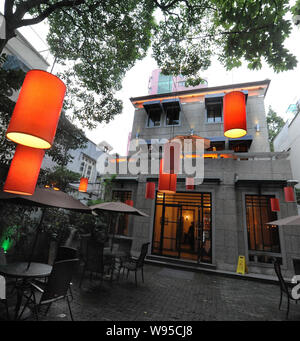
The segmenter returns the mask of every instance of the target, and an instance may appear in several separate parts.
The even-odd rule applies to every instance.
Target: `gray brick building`
[[[176,194],[164,194],[157,191],[159,174],[140,172],[120,175],[116,177],[110,199],[124,201],[131,199],[136,207],[147,213],[150,217],[126,217],[121,219],[117,233],[126,235],[133,238],[133,249],[137,251],[143,242],[151,241],[148,259],[192,264],[196,266],[218,270],[235,272],[239,255],[245,256],[249,273],[264,274],[273,274],[272,257],[281,258],[283,271],[286,277],[293,272],[292,259],[300,256],[300,229],[286,227],[268,226],[266,222],[297,214],[296,203],[285,203],[283,188],[293,179],[287,152],[270,153],[264,101],[270,81],[261,81],[160,94],[149,95],[130,99],[135,109],[131,136],[137,140],[133,143],[137,148],[131,151],[128,158],[138,154],[139,149],[147,149],[152,152],[147,156],[149,160],[159,159],[162,155],[163,141],[179,135],[197,135],[210,140],[210,148],[204,153],[204,180],[192,190],[186,190],[185,176],[178,174]],[[225,138],[223,132],[223,96],[230,91],[241,91],[245,94],[247,119],[247,135],[237,139]],[[156,182],[156,192],[154,200],[145,199],[146,182]],[[279,198],[280,212],[272,212],[270,202],[271,197]],[[124,158],[120,158],[117,163],[120,168]]]

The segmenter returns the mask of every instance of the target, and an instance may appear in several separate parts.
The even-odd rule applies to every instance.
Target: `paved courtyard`
[[[78,321],[200,321],[217,320],[222,321],[237,320],[250,321],[285,320],[285,311],[278,311],[279,295],[279,288],[276,284],[226,277],[214,274],[200,273],[179,270],[146,264],[145,269],[145,283],[142,283],[140,273],[138,275],[139,285],[135,286],[133,272],[126,281],[126,277],[112,283],[105,281],[101,284],[100,280],[91,280],[87,277],[84,281],[81,289],[78,288],[78,278],[74,279],[73,290],[74,299],[72,303],[73,318]],[[62,301],[53,305],[48,314],[46,320],[61,321],[69,319],[68,311],[66,302]],[[291,303],[289,320],[300,320],[300,304]],[[282,308],[286,309],[286,300],[284,300]]]

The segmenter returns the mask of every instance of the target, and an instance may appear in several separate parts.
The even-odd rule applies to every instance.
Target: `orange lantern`
[[[147,199],[154,199],[155,197],[155,183],[153,182],[147,182],[146,186],[146,190],[145,197]]]
[[[31,70],[26,75],[6,133],[7,138],[19,144],[35,148],[46,149],[50,148],[54,139],[66,89],[65,84],[57,77],[45,71],[39,70]]]
[[[15,153],[11,163],[7,177],[4,186],[3,191],[13,193],[24,195],[31,195],[34,193],[45,151],[44,150],[28,147],[21,145],[17,145]]]
[[[133,206],[133,200],[129,200],[129,199],[125,201],[125,204],[130,205],[128,206]]]
[[[285,201],[288,202],[295,202],[295,198],[294,191],[293,187],[289,186],[288,187],[284,187]]]
[[[271,207],[271,211],[273,212],[280,211],[279,199],[277,198],[272,198],[270,199]]]
[[[194,190],[195,186],[194,185],[194,178],[186,178],[186,189],[189,190]]]
[[[177,175],[177,174],[164,173],[163,170],[163,160],[161,160],[160,165],[159,181],[158,186],[158,191],[166,193],[176,193]]]
[[[81,192],[87,192],[88,184],[88,178],[82,177],[80,180],[79,189],[77,189]]]
[[[243,92],[237,91],[232,92],[228,93],[224,96],[223,102],[224,122],[224,135],[229,138],[238,138],[243,136],[247,134],[246,109],[245,96]]]

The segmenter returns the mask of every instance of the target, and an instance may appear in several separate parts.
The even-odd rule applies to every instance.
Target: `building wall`
[[[149,80],[148,91],[149,95],[151,95],[161,93],[171,92],[182,91],[188,89],[197,89],[207,87],[207,83],[203,84],[199,84],[198,86],[192,86],[188,87],[183,84],[185,80],[186,79],[182,76],[178,76],[174,77],[170,76],[161,76],[161,70],[159,69],[155,69],[154,71],[153,69],[151,76]],[[166,88],[162,84],[163,79],[167,79],[168,77],[168,84]]]
[[[292,179],[298,181],[298,183],[295,187],[300,189],[300,160],[299,156],[300,144],[300,132],[299,128],[300,124],[300,113],[297,113],[292,121],[287,122],[280,132],[274,140],[274,151],[285,151],[290,150],[290,155],[289,159],[291,163],[292,175]]]
[[[247,108],[247,134],[254,138],[248,153],[236,153],[236,159],[204,159],[204,182],[196,186],[194,191],[199,193],[206,192],[211,193],[212,201],[212,265],[218,270],[235,272],[239,255],[245,255],[249,272],[274,275],[274,269],[272,264],[258,261],[259,257],[255,256],[255,260],[250,261],[249,256],[245,196],[251,194],[272,195],[278,198],[280,202],[280,210],[277,214],[278,219],[291,215],[297,214],[297,205],[293,203],[286,203],[284,199],[283,188],[288,180],[292,178],[292,172],[287,153],[270,153],[264,101],[266,88],[255,88],[254,84],[243,84],[238,87],[248,91]],[[165,127],[165,116],[163,112],[160,127],[146,128],[147,114],[142,105],[142,101],[160,100],[166,97],[172,98],[172,94],[167,94],[161,97],[157,96],[131,99],[135,106],[134,118],[131,136],[146,140],[155,139],[169,139],[177,135],[189,135],[192,128],[194,134],[204,137],[223,137],[223,123],[206,123],[205,95],[198,93],[190,93],[196,97],[191,100],[177,94],[182,106],[182,112],[179,126]],[[133,251],[138,251],[144,242],[152,242],[155,208],[155,200],[145,200],[146,181],[155,181],[157,190],[158,174],[139,175],[136,184],[132,185],[123,177],[115,188],[132,188],[134,195],[134,206],[146,213],[150,217],[132,217]],[[281,257],[284,276],[291,277],[293,273],[292,258],[300,257],[300,230],[280,227],[279,232],[281,254],[274,254],[264,251],[262,255]],[[177,192],[186,192],[185,183],[182,175],[178,175]],[[228,140],[226,139],[225,149],[228,149]],[[208,87],[207,92],[213,93]],[[233,85],[230,90],[235,90]],[[220,86],[218,93],[222,91]]]
[[[205,99],[203,95],[199,101],[190,103],[182,101],[182,110],[180,116],[180,126],[166,126],[166,116],[164,112],[162,114],[160,127],[146,127],[147,121],[147,111],[143,108],[136,108],[134,114],[133,126],[131,136],[134,137],[138,136],[141,139],[147,140],[150,139],[169,139],[177,135],[189,135],[192,128],[194,130],[194,134],[203,137],[211,137],[218,136],[223,137],[223,123],[207,123],[206,118]],[[247,134],[252,135],[253,139],[250,150],[252,152],[269,152],[270,150],[268,139],[268,132],[264,104],[264,98],[254,93],[249,92],[246,108],[247,114]],[[257,132],[255,127],[258,122],[261,131]]]

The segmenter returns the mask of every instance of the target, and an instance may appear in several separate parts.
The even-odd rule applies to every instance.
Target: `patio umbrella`
[[[41,228],[45,213],[45,209],[48,207],[61,208],[69,210],[78,211],[84,213],[92,213],[92,210],[87,206],[83,204],[78,200],[67,194],[61,191],[56,191],[52,189],[40,188],[37,187],[33,195],[29,196],[25,195],[21,195],[4,192],[0,192],[0,200],[4,200],[16,204],[23,205],[36,206],[44,208],[42,212],[42,216],[36,231],[35,239],[33,245],[31,254],[29,260],[27,269],[29,268],[32,261],[32,258],[36,245]]]
[[[118,214],[118,218],[116,222],[116,226],[118,224],[119,214],[120,213],[124,213],[136,215],[140,216],[149,217],[148,215],[132,206],[126,204],[122,202],[106,202],[104,203],[98,204],[90,206],[90,208],[94,211],[105,211],[109,212],[116,213]],[[111,250],[113,246],[113,245],[115,230],[114,228],[113,233],[112,241]]]
[[[277,220],[270,222],[269,222],[265,224],[272,225],[285,225],[287,226],[300,225],[300,216],[298,215],[294,215],[296,216],[291,216]]]

